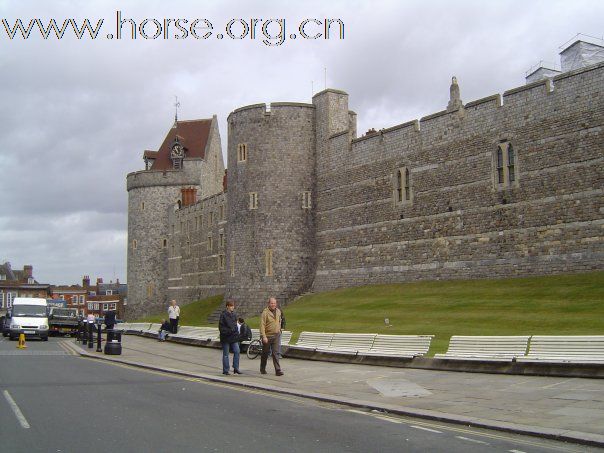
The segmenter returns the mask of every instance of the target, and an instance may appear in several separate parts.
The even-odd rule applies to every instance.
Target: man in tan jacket
[[[268,298],[268,305],[263,311],[261,315],[260,330],[260,334],[263,344],[260,366],[260,370],[261,374],[266,374],[266,367],[268,355],[271,354],[277,377],[284,374],[280,366],[278,354],[281,332],[281,312],[277,305],[277,300],[273,297]]]

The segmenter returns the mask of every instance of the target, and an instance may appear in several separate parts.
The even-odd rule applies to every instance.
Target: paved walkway
[[[289,359],[283,359],[282,364],[285,376],[278,377],[271,373],[272,363],[269,359],[267,376],[259,373],[259,358],[250,360],[242,354],[240,368],[244,375],[222,376],[221,351],[217,349],[188,346],[129,335],[123,337],[123,354],[119,356],[108,356],[86,350],[95,356],[142,365],[156,369],[170,369],[206,379],[255,387],[392,412],[506,430],[591,443],[604,447],[604,380],[594,379],[522,376],[407,369]]]

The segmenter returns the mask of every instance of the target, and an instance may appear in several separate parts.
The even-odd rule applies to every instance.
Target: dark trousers
[[[108,324],[110,325],[106,325],[107,341],[112,341],[114,336],[113,333],[114,324]]]
[[[178,319],[174,319],[170,318],[169,320],[171,329],[171,333],[175,334],[177,333],[178,325]]]
[[[276,372],[281,371],[278,354],[280,339],[280,334],[271,337],[267,337],[268,342],[262,344],[262,352],[260,366],[260,370],[266,370],[266,366],[269,354],[271,355]]]

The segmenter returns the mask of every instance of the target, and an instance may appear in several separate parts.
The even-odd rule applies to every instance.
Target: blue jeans
[[[239,359],[240,353],[239,344],[240,343],[236,342],[231,344],[227,343],[222,343],[222,349],[223,353],[222,357],[223,367],[223,373],[228,373],[230,368],[229,365],[229,352],[231,347],[234,353],[233,362],[233,370],[239,370]]]

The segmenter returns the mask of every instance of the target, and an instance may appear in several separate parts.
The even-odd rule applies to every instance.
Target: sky
[[[600,37],[604,36],[604,2],[573,0],[411,1],[350,0],[312,1],[129,1],[47,1],[0,0],[0,262],[9,261],[15,270],[31,263],[37,282],[75,285],[85,275],[126,282],[127,206],[126,174],[145,168],[141,155],[145,149],[157,149],[174,121],[176,95],[180,104],[178,115],[180,120],[218,117],[223,147],[226,152],[226,117],[237,107],[263,102],[311,102],[311,95],[327,87],[347,91],[350,108],[358,114],[358,134],[403,123],[445,109],[452,75],[457,77],[464,103],[523,85],[526,70],[541,61],[559,63],[559,47],[579,33]],[[80,27],[87,18],[93,29],[100,23],[95,39],[86,34],[78,40],[69,22],[61,40],[52,33],[44,40],[35,21],[27,40],[19,32],[11,39],[8,34],[20,18],[25,29],[36,18],[45,27],[54,18],[59,28],[70,18]],[[342,39],[336,21],[331,26],[329,40],[322,36],[324,19],[338,19],[345,25]],[[117,14],[124,23],[118,40]],[[131,19],[136,25],[136,39],[132,39]],[[303,23],[307,40],[298,29]]]

